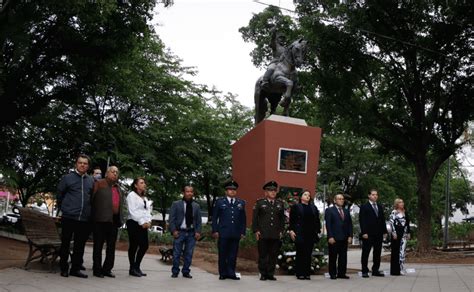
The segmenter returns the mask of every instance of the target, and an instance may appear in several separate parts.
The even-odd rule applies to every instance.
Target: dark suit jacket
[[[377,217],[374,209],[369,202],[368,202],[360,207],[359,219],[361,231],[361,234],[367,234],[371,237],[376,237],[382,238],[383,234],[387,233],[385,217],[383,209],[383,206],[377,203],[378,213]]]
[[[173,203],[170,209],[169,222],[169,231],[172,233],[177,230],[179,230],[182,223],[185,217],[184,208],[184,200],[178,200]],[[201,215],[200,207],[197,203],[193,201],[192,203],[193,213],[193,221],[194,231],[197,233],[201,233],[202,220]]]
[[[303,204],[299,203],[292,206],[290,211],[290,215],[289,230],[296,232],[296,241],[299,242],[308,240],[312,240],[314,242],[318,241],[319,239],[318,235],[321,231],[321,225],[319,215],[319,211],[314,204],[309,204],[313,212],[314,216],[314,233],[312,234],[312,238],[303,238],[303,229],[302,231],[304,220],[304,215]]]
[[[226,197],[218,199],[215,204],[213,209],[212,224],[212,232],[218,232],[220,238],[240,238],[241,236],[246,234],[246,222],[245,201],[237,198],[232,206],[229,202]]]
[[[127,214],[124,211],[124,205],[126,200],[118,184],[116,184],[120,196],[119,207],[118,221],[114,222],[113,210],[112,195],[112,186],[108,184],[107,179],[101,179],[94,183],[93,191],[91,197],[92,222],[106,222],[115,223],[116,226],[119,227],[123,224],[124,220],[124,214]]]
[[[327,234],[328,239],[332,237],[336,240],[347,240],[347,238],[353,236],[352,221],[349,211],[343,207],[344,213],[344,220],[342,220],[338,211],[336,207],[332,206],[326,210],[325,215]]]

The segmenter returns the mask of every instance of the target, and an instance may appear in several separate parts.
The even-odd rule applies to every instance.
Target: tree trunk
[[[431,190],[432,176],[429,175],[428,170],[425,163],[416,163],[417,187],[418,209],[418,217],[417,240],[417,249],[419,253],[429,253],[431,249],[431,216],[432,212],[431,207]]]

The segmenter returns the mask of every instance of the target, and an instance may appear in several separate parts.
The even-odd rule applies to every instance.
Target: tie
[[[232,197],[231,202],[232,206],[234,203],[234,199]]]
[[[372,204],[377,217],[378,217],[378,211],[377,204],[373,203],[375,204]]]
[[[344,220],[344,213],[342,209],[343,208],[338,208],[341,219]]]

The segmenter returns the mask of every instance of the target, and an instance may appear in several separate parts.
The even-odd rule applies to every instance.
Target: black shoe
[[[219,280],[225,280],[226,278],[226,277],[221,275],[220,277],[219,275]]]
[[[88,275],[85,274],[80,271],[72,271],[69,273],[72,277],[73,276],[81,278],[88,278]]]
[[[68,271],[61,271],[60,275],[63,277],[68,277],[69,275]]]
[[[277,280],[273,275],[269,276],[271,275],[267,275],[266,278],[267,279],[272,281],[276,281]]]
[[[350,277],[346,275],[340,275],[342,276],[337,276],[337,278],[344,279],[350,279]]]
[[[261,281],[265,281],[268,279],[263,275],[261,275],[260,279]]]
[[[384,274],[379,271],[375,272],[372,272],[372,276],[382,277],[386,276]]]
[[[86,270],[85,266],[83,265],[81,265],[79,269],[79,270],[84,271]]]
[[[141,274],[135,269],[131,269],[130,268],[129,273],[130,276],[141,277]]]
[[[172,274],[171,277],[173,278],[177,278],[178,276],[178,274]]]
[[[104,272],[103,275],[107,277],[114,278],[116,277],[115,274],[114,274],[110,271],[106,272]]]
[[[236,280],[240,280],[240,278],[234,275],[235,276],[227,277],[229,279]]]
[[[330,276],[331,281],[332,280],[336,280],[338,278],[335,276]]]
[[[142,275],[140,276],[144,276],[142,277],[147,276],[147,274],[142,272],[140,268],[135,269],[138,270],[136,271]]]
[[[362,277],[365,278],[369,278],[369,277],[368,273],[362,273]]]
[[[190,274],[186,273],[188,274],[183,274],[183,277],[186,278],[192,279],[193,278]]]
[[[93,276],[100,278],[104,278],[104,274],[103,273],[94,271],[93,274]]]

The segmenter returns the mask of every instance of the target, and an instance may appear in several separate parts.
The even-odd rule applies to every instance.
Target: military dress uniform
[[[281,246],[281,235],[284,230],[285,226],[284,204],[280,199],[276,199],[272,202],[267,199],[258,199],[253,210],[253,217],[252,228],[253,232],[260,232],[260,238],[258,242],[258,253],[259,251],[258,267],[262,278],[273,280],[278,253]]]
[[[239,244],[241,236],[245,236],[246,230],[246,224],[245,201],[236,197],[232,198],[226,196],[217,200],[213,208],[212,227],[212,233],[218,232],[219,235],[218,240],[218,263],[220,279],[238,279],[235,274],[236,262]],[[238,186],[235,182],[231,181],[234,183]]]

